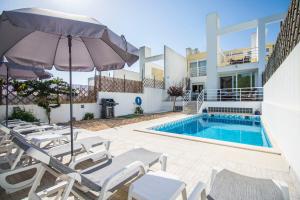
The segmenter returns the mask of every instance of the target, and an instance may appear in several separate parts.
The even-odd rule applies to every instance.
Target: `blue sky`
[[[162,53],[163,49],[163,45],[167,45],[183,55],[185,55],[185,48],[190,47],[202,50],[206,50],[205,37],[205,18],[208,13],[217,11],[221,19],[221,26],[229,25],[266,16],[278,13],[286,12],[291,0],[25,0],[0,0],[0,11],[9,10],[27,7],[39,7],[90,16],[95,18],[109,27],[118,34],[124,34],[127,40],[137,47],[145,45],[151,47],[153,53]],[[249,35],[255,30],[251,30],[240,33],[228,35],[221,39],[221,45],[222,49],[230,49],[250,46],[250,40]],[[74,84],[87,84],[87,78],[93,76],[93,72],[83,73],[74,73]],[[275,41],[279,28],[278,24],[268,26],[267,42]],[[56,72],[52,70],[55,75],[68,80],[68,72]],[[138,71],[138,63],[131,68],[135,71]]]

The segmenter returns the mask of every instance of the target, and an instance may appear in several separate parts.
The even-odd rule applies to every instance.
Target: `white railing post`
[[[219,95],[220,93],[219,101],[222,101],[222,89],[218,90],[220,91]],[[217,93],[218,95],[218,92]]]
[[[239,88],[240,100],[240,102],[242,98],[241,93],[241,91],[242,93],[241,88]]]

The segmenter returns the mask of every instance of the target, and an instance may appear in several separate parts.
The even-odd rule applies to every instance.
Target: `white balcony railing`
[[[205,101],[262,101],[263,99],[263,88],[261,87],[252,87],[250,88],[238,88],[218,89],[204,89],[202,92],[202,100]]]
[[[246,49],[239,50],[235,50],[229,51],[219,52],[218,66],[224,66],[240,64],[249,63],[253,63],[258,61],[258,48],[244,48]]]

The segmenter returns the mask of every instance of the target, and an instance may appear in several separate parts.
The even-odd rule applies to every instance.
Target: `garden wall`
[[[283,152],[289,163],[298,176],[299,179],[300,175],[300,158],[299,154],[300,134],[300,55],[300,42],[298,44],[280,66],[273,74],[265,84],[264,87],[264,100],[262,104],[262,111],[264,123],[266,127],[274,138]]]
[[[95,118],[99,118],[100,114],[100,106],[96,103],[85,103],[83,104],[73,104],[73,115],[76,119],[77,120],[81,120],[83,117],[85,113],[89,112],[94,113]],[[51,117],[52,123],[64,122],[68,122],[70,118],[69,111],[69,104],[61,104],[61,106],[52,110],[51,113]],[[12,108],[17,106],[33,113],[36,117],[42,121],[46,122],[48,121],[45,113],[44,109],[36,105],[9,105],[9,114],[10,116],[13,109]],[[5,119],[5,105],[1,105],[0,108],[0,119],[1,121]]]
[[[124,115],[133,114],[137,106],[135,103],[135,98],[139,96],[142,100],[142,107],[145,113],[156,113],[161,112],[172,111],[173,107],[173,101],[165,101],[167,96],[166,91],[162,89],[154,88],[144,87],[144,93],[134,93],[112,92],[98,92],[98,102],[94,103],[89,103],[73,104],[73,115],[76,120],[81,120],[85,114],[85,113],[89,112],[93,113],[95,118],[100,118],[101,107],[99,104],[101,98],[112,98],[119,104],[115,108],[115,116],[120,116]],[[51,114],[51,123],[65,122],[69,122],[69,104],[61,104],[61,106],[57,108],[52,109]],[[44,109],[36,105],[29,104],[27,105],[9,105],[9,116],[11,115],[13,108],[17,106],[33,113],[36,117],[42,121],[47,122],[47,118]],[[0,105],[0,121],[5,120],[5,105]],[[176,105],[182,105],[182,102],[176,102]]]
[[[144,93],[128,93],[106,92],[99,92],[98,95],[98,99],[105,98],[112,98],[118,103],[120,104],[115,107],[115,115],[118,116],[133,114],[136,106],[135,102],[135,97],[139,97],[142,99],[142,103],[141,107],[142,107],[145,113],[151,113],[160,112],[171,111],[173,107],[173,102],[168,101],[164,101],[165,97],[165,90],[161,89],[153,88],[144,88]],[[176,105],[181,105],[182,103],[177,101]]]

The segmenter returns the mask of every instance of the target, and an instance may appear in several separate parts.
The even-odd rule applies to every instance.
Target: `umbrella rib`
[[[54,54],[52,66],[54,66],[54,62],[55,62],[57,51],[60,40],[62,36],[62,34],[60,34],[60,35],[57,42]]]
[[[79,37],[83,43],[86,48],[88,52],[88,54],[89,54],[94,66],[92,67],[96,68],[95,63],[89,49],[88,48],[84,41],[82,37]],[[100,67],[100,66],[99,65],[99,67]]]

